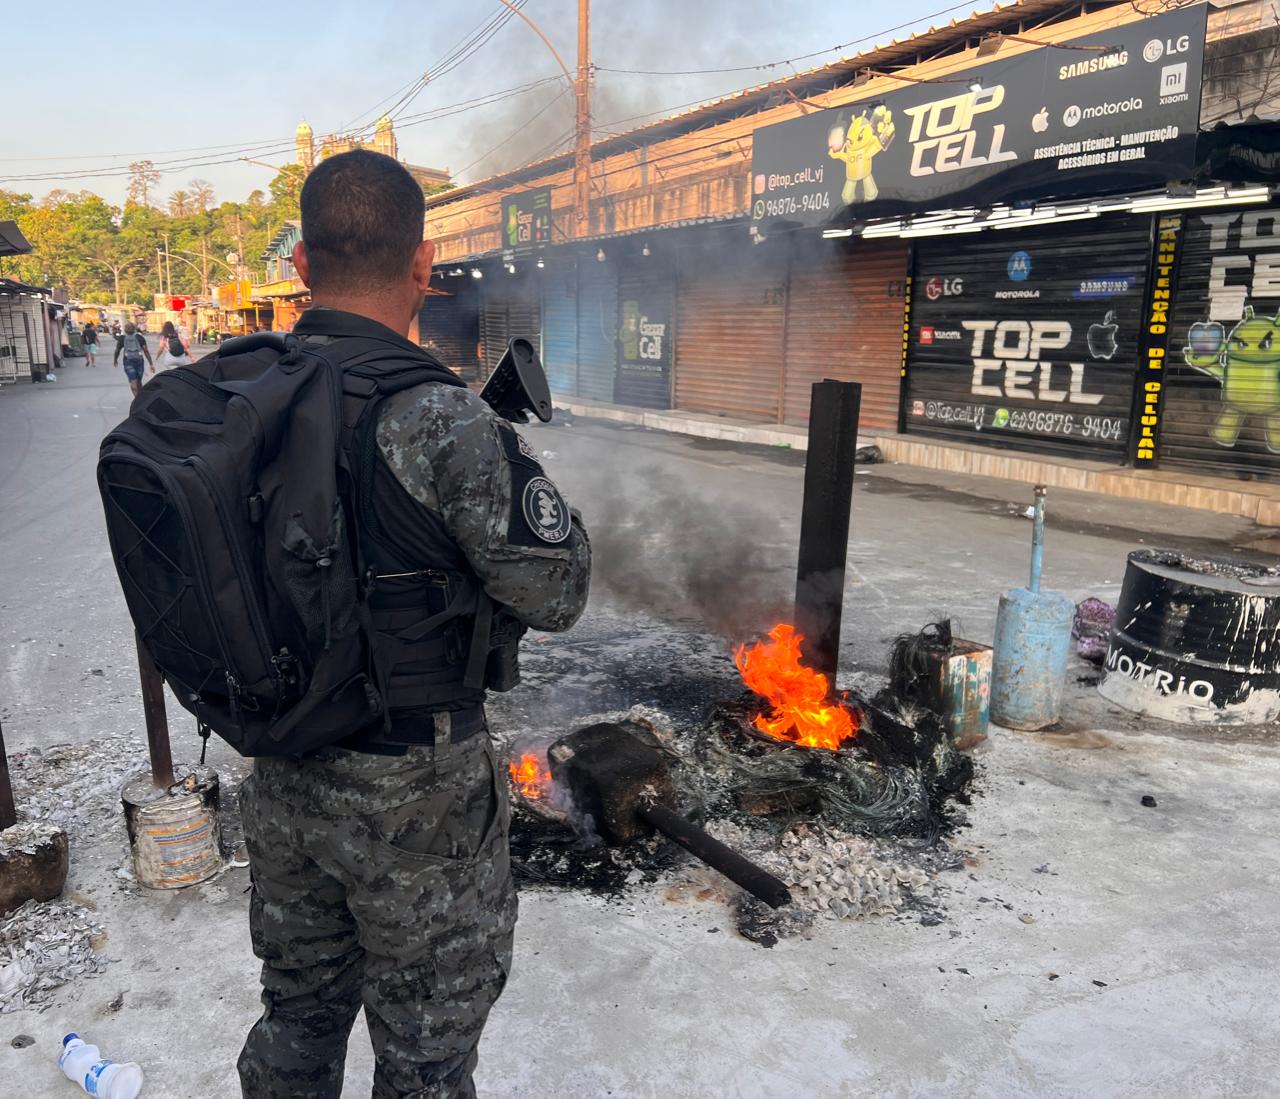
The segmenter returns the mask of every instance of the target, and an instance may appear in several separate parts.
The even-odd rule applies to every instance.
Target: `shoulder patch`
[[[525,484],[521,499],[521,507],[528,526],[538,539],[549,544],[559,544],[567,538],[570,532],[571,518],[568,506],[553,483],[545,477],[533,477]]]
[[[567,504],[552,481],[547,477],[531,445],[506,423],[500,423],[497,428],[511,477],[511,513],[506,537],[511,545],[535,547],[560,544],[569,537],[571,530],[571,515]]]

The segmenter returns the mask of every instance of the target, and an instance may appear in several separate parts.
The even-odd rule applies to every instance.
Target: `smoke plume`
[[[792,69],[700,73],[696,71],[768,62],[793,52],[809,52],[839,38],[840,32],[830,26],[830,9],[812,0],[788,4],[740,0],[728,11],[724,5],[673,0],[648,0],[644,5],[595,4],[591,16],[591,57],[597,69],[592,80],[591,112],[597,140],[612,130],[627,131],[645,123],[644,115],[668,113],[684,104],[708,100],[791,73]],[[482,124],[458,127],[456,147],[446,158],[455,171],[474,163],[468,182],[505,171],[572,146],[576,99],[563,83],[549,85],[485,109]],[[470,64],[489,78],[484,82],[491,91],[497,73],[512,83],[553,75],[559,69],[546,47],[519,18],[512,18]],[[557,49],[571,73],[576,69],[576,4],[528,5],[527,12]],[[689,70],[688,75],[656,75],[616,70]]]
[[[778,514],[738,497],[731,504],[660,468],[649,468],[626,480],[625,489],[617,481],[603,482],[580,494],[593,549],[593,595],[603,595],[624,608],[642,611],[665,622],[687,624],[692,620],[733,642],[749,639],[790,614],[793,580],[794,528],[788,530]]]

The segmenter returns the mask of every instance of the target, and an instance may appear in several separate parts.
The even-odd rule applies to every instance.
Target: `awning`
[[[0,294],[12,295],[21,294],[28,294],[38,296],[46,296],[50,293],[48,288],[25,284],[9,278],[0,277]]]
[[[14,220],[0,221],[0,256],[22,255],[30,253],[34,250],[32,245],[28,242]]]
[[[1273,184],[1280,175],[1280,123],[1268,120],[1251,119],[1234,125],[1221,125],[1199,134],[1197,141],[1197,158],[1200,168],[1197,179],[1219,182]]]

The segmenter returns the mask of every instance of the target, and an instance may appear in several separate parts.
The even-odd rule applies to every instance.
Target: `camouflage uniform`
[[[472,1077],[481,1029],[509,974],[516,903],[509,865],[506,787],[486,729],[463,737],[437,717],[433,746],[409,746],[399,756],[329,748],[298,759],[258,759],[240,795],[253,884],[250,917],[254,951],[262,961],[264,1016],[253,1026],[238,1062],[243,1092],[254,1099],[339,1096],[348,1034],[363,1004],[377,1059],[373,1096],[473,1096]],[[591,553],[583,530],[514,430],[468,390],[432,384],[391,397],[380,411],[377,440],[382,455],[408,494],[441,518],[489,595],[528,627],[567,630],[586,605]],[[316,331],[399,339],[369,320],[313,309],[294,331]]]

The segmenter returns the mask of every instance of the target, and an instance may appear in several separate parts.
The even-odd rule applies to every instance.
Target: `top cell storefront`
[[[1128,449],[1150,247],[1150,218],[1119,215],[1100,219],[1085,229],[1072,225],[1035,232],[988,232],[965,238],[921,242],[915,253],[902,426],[912,433],[1122,462]]]

